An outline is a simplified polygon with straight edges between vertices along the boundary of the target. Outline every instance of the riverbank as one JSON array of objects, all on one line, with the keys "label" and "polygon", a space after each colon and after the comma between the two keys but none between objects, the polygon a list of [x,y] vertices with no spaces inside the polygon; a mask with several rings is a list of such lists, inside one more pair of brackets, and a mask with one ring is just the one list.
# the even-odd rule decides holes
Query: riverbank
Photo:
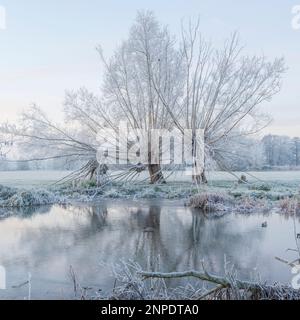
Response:
[{"label": "riverbank", "polygon": [[39,206],[59,204],[89,203],[108,199],[131,200],[182,200],[185,205],[195,209],[199,209],[206,213],[212,213],[220,215],[232,212],[249,214],[257,212],[267,212],[278,211],[289,214],[295,213],[300,214],[299,189],[299,185],[297,181],[278,181],[243,183],[227,180],[217,180],[211,182],[206,185],[197,186],[187,182],[181,182],[171,181],[166,184],[156,185],[151,185],[147,183],[136,182],[126,183],[117,182],[109,183],[102,187],[95,187],[94,182],[84,182],[75,187],[69,184],[44,188],[37,188],[27,189],[6,187],[0,185],[0,200],[1,216],[6,215],[11,210],[15,208],[25,208]]},{"label": "riverbank", "polygon": [[[260,280],[252,281],[243,281],[237,278],[236,270],[232,267],[224,276],[213,275],[204,268],[204,263],[201,271],[190,270],[186,271],[166,273],[160,272],[145,272],[138,263],[130,261],[121,261],[112,267],[112,271],[115,277],[115,286],[111,292],[103,294],[100,289],[96,295],[89,295],[89,292],[81,286],[73,270],[71,269],[72,280],[74,284],[75,292],[75,297],[82,300],[164,300],[300,300],[300,291],[287,284],[282,284],[276,283],[272,285],[264,283]],[[169,286],[169,282],[177,279],[191,279],[185,285],[174,288]]]},{"label": "riverbank", "polygon": [[88,203],[108,199],[133,200],[137,201],[144,200],[182,200],[186,205],[208,212],[217,212],[223,214],[230,212],[246,213],[278,211],[289,213],[299,212],[300,172],[251,172],[245,174],[248,183],[239,183],[238,178],[242,173],[229,174],[224,172],[208,172],[209,181],[207,185],[196,186],[181,172],[177,172],[169,178],[166,184],[156,185],[150,185],[147,181],[143,182],[142,177],[134,181],[128,182],[110,182],[103,186],[97,188],[95,181],[85,181],[75,185],[71,183],[58,185],[53,182],[65,176],[68,172],[57,172],[29,171],[25,172],[0,172],[0,199],[1,217],[15,208],[27,208],[31,207],[58,204]]}]

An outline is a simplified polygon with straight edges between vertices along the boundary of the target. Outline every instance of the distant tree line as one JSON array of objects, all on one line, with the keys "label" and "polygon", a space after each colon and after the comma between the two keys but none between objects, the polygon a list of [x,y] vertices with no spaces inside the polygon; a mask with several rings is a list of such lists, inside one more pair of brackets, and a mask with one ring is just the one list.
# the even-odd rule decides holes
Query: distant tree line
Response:
[{"label": "distant tree line", "polygon": [[238,139],[235,145],[228,146],[229,153],[231,153],[226,160],[227,166],[230,170],[265,170],[288,169],[300,169],[300,138],[296,137],[292,138],[287,136],[273,135],[266,135],[261,140],[249,138]]},{"label": "distant tree line", "polygon": [[262,143],[264,148],[265,164],[271,167],[276,166],[300,166],[300,137],[291,138],[287,136],[267,135],[262,139]]}]

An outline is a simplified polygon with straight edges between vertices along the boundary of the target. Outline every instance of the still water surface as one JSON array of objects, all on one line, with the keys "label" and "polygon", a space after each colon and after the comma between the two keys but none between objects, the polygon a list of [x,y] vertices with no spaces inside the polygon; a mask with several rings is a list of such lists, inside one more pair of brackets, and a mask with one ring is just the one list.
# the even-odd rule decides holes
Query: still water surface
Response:
[{"label": "still water surface", "polygon": [[[200,212],[183,207],[182,202],[158,201],[151,202],[117,201],[110,200],[105,202],[64,207],[56,206],[31,209],[0,220],[0,264],[6,268],[7,276],[7,290],[0,290],[0,299],[23,299],[28,297],[28,286],[16,287],[28,280],[28,273],[31,273],[31,299],[68,299],[74,297],[72,283],[69,273],[70,265],[74,269],[82,286],[108,291],[114,286],[114,280],[108,267],[103,266],[103,262],[110,264],[116,263],[123,259],[131,259],[141,264],[143,268],[150,270],[158,269],[166,272],[192,269],[201,270],[202,259],[210,272],[220,275],[224,274],[224,260],[228,261],[236,266],[240,279],[250,279],[257,276],[258,270],[262,279],[271,283],[276,281],[290,283],[292,276],[290,268],[275,259],[276,255],[288,260],[297,258],[296,253],[286,249],[296,247],[294,228],[300,230],[299,222],[276,213],[268,215],[240,215],[230,214],[218,219],[208,219]],[[269,222],[267,228],[262,228],[261,224],[265,221]]]}]

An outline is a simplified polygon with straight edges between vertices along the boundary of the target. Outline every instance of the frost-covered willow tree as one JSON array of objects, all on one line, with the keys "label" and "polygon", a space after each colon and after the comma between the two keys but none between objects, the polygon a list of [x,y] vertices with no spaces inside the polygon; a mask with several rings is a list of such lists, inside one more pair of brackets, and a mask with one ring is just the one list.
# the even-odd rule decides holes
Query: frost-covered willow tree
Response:
[{"label": "frost-covered willow tree", "polygon": [[63,122],[57,122],[49,118],[45,112],[38,105],[33,105],[22,114],[20,121],[17,125],[8,123],[1,125],[0,130],[3,135],[12,137],[17,150],[19,163],[34,162],[49,160],[56,160],[65,161],[76,166],[77,163],[80,168],[70,175],[63,181],[72,180],[91,179],[99,177],[103,171],[107,171],[105,165],[98,163],[97,158],[98,145],[97,136],[99,131],[103,129],[112,128],[116,130],[115,125],[110,120],[110,112],[109,108],[103,105],[98,97],[89,92],[84,87],[76,91],[70,91],[66,93],[64,105],[64,112],[65,118]]},{"label": "frost-covered willow tree", "polygon": [[115,125],[122,120],[126,120],[131,130],[141,130],[146,131],[148,135],[147,140],[149,145],[148,158],[146,163],[152,183],[164,181],[160,162],[154,160],[158,154],[153,154],[154,140],[151,129],[162,129],[171,130],[180,119],[180,106],[179,101],[182,96],[184,73],[181,54],[175,47],[175,38],[171,36],[167,28],[160,25],[151,12],[138,13],[136,21],[132,27],[128,38],[115,52],[112,58],[107,62],[99,48],[99,51],[106,71],[105,75],[104,92],[105,103],[113,112],[114,116],[111,122]]},{"label": "frost-covered willow tree", "polygon": [[[1,131],[14,137],[14,144],[17,146],[20,162],[41,161],[55,159],[66,159],[66,161],[84,163],[84,166],[73,175],[77,178],[92,177],[97,167],[95,164],[96,154],[96,127],[92,127],[89,123],[91,119],[86,113],[84,117],[77,118],[76,120],[71,117],[69,111],[69,103],[72,103],[72,113],[75,117],[75,112],[86,112],[96,107],[97,98],[90,94],[83,88],[76,93],[68,93],[66,97],[65,106],[66,121],[62,124],[49,119],[45,112],[35,105],[31,106],[27,111],[22,114],[21,120],[19,125],[6,124],[1,126]],[[94,118],[94,126],[97,121],[96,115]],[[88,109],[85,103],[89,103]]]},{"label": "frost-covered willow tree", "polygon": [[[86,164],[76,173],[76,177],[88,176],[93,177],[102,166],[96,161],[97,147],[97,136],[103,128],[117,134],[120,121],[126,121],[131,131],[143,130],[147,132],[149,149],[144,169],[148,170],[151,183],[164,182],[161,159],[153,163],[152,158],[158,156],[153,154],[151,145],[152,135],[151,129],[177,130],[182,133],[184,129],[190,129],[193,133],[193,166],[198,167],[197,151],[199,147],[196,135],[198,128],[204,131],[206,166],[215,161],[221,169],[226,169],[226,160],[233,144],[241,137],[256,133],[268,123],[268,119],[259,112],[259,107],[265,102],[270,100],[280,89],[282,75],[284,71],[284,59],[276,59],[270,62],[263,56],[250,56],[245,54],[240,45],[236,33],[220,49],[213,47],[201,34],[199,21],[183,26],[179,39],[172,35],[168,29],[159,23],[151,12],[139,13],[127,39],[118,47],[110,59],[105,58],[102,50],[98,48],[105,72],[103,85],[100,98],[84,89],[67,94],[65,104],[66,123],[62,125],[54,124],[39,108],[35,107],[24,115],[21,128],[6,127],[6,131],[20,138],[27,157],[36,159],[55,158],[65,158],[71,161],[81,160]],[[204,167],[201,173],[197,172],[193,177],[194,183],[206,182]],[[128,147],[136,141],[120,141]],[[137,164],[134,170],[140,171],[141,167]]]},{"label": "frost-covered willow tree", "polygon": [[[280,58],[270,62],[263,56],[249,56],[244,54],[239,42],[237,34],[233,34],[231,38],[225,42],[223,48],[217,49],[204,39],[200,31],[199,19],[195,25],[191,21],[186,28],[183,24],[181,38],[181,48],[182,66],[185,70],[183,96],[179,99],[181,112],[179,116],[173,113],[173,109],[164,98],[164,93],[157,87],[160,96],[164,100],[171,118],[179,119],[173,125],[190,129],[195,133],[197,129],[204,129],[205,155],[206,166],[212,159],[222,169],[226,169],[224,166],[232,145],[236,143],[239,137],[255,134],[268,124],[269,120],[259,109],[263,102],[269,101],[281,88],[281,78],[284,71],[284,60]],[[204,168],[202,173],[192,177],[197,182],[206,182]],[[197,145],[196,140],[192,150],[196,154]]]}]

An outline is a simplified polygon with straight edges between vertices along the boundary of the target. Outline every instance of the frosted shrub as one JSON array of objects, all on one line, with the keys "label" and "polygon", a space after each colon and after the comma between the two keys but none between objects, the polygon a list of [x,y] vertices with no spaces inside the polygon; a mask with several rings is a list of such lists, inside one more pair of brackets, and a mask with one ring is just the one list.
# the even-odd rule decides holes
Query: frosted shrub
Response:
[{"label": "frosted shrub", "polygon": [[257,183],[259,184],[254,184],[249,187],[250,190],[255,190],[268,192],[269,190],[270,192],[272,188],[269,184],[265,183]]},{"label": "frosted shrub", "polygon": [[13,196],[16,192],[16,190],[12,188],[7,187],[0,185],[0,201],[6,200]]},{"label": "frosted shrub", "polygon": [[270,204],[266,199],[262,199],[254,198],[250,196],[246,196],[246,197],[241,198],[239,202],[236,204],[235,211],[239,213],[248,214],[256,212],[262,212],[270,210]]},{"label": "frosted shrub", "polygon": [[204,211],[214,211],[225,210],[225,205],[230,203],[232,200],[229,196],[219,193],[209,193],[205,192],[203,193],[197,194],[191,197],[187,203],[189,207],[196,208],[200,209]]},{"label": "frosted shrub", "polygon": [[283,213],[290,214],[300,214],[300,204],[298,200],[294,198],[286,198],[282,200],[281,199],[279,206]]},{"label": "frosted shrub", "polygon": [[52,204],[56,203],[61,202],[61,198],[53,193],[49,191],[45,190],[20,190],[13,195],[9,198],[2,202],[2,206],[7,207],[25,207],[43,205]]}]

